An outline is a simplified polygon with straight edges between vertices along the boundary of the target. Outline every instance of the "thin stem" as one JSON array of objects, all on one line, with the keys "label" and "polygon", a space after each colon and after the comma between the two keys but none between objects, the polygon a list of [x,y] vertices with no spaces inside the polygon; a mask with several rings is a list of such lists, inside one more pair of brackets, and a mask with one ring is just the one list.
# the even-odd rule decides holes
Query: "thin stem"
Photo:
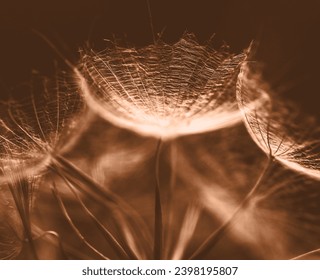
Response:
[{"label": "thin stem", "polygon": [[[132,254],[130,254],[131,258],[136,259],[138,259],[137,258],[136,254],[134,254],[130,247],[125,243],[126,238],[120,235],[124,227],[131,233],[131,229],[130,225],[127,226],[128,219],[125,215],[120,209],[119,205],[115,205],[118,207],[108,207],[106,204],[106,208],[110,209],[112,211],[114,224],[116,227],[117,232],[119,233],[118,238],[121,242],[121,243],[126,250],[128,252],[132,252]],[[63,180],[64,180],[67,185],[71,184],[73,186],[78,190],[84,192],[88,197],[92,199],[96,202],[101,204],[105,206],[106,202],[103,197],[99,196],[95,192],[87,191],[78,184],[73,180],[72,176],[70,177],[69,178],[68,173],[64,173],[59,166],[54,165],[50,168]],[[124,219],[120,221],[120,220],[116,217],[120,217]]]},{"label": "thin stem", "polygon": [[[171,229],[174,222],[173,208],[174,196],[174,186],[175,188],[177,178],[176,178],[177,156],[177,146],[175,141],[170,141],[169,145],[170,149],[170,180],[169,187],[167,191],[166,197],[165,212],[166,210],[165,220],[164,224],[165,224],[168,230],[164,229],[164,237],[165,243],[164,256],[166,259],[170,258],[171,249],[173,246],[174,239],[172,238]],[[166,232],[167,234],[166,236],[165,234]]]},{"label": "thin stem", "polygon": [[[44,231],[40,228],[36,226],[34,227],[35,235],[36,235],[35,240],[42,238],[45,236],[49,234],[57,237],[59,244],[60,242],[59,246],[63,252],[60,252],[66,257],[64,258],[73,260],[77,259],[89,260],[92,257],[90,256],[84,252],[81,248],[75,247],[72,244],[68,243],[64,243],[61,239],[58,233],[54,231]],[[48,239],[49,242],[53,243],[52,239]]]},{"label": "thin stem", "polygon": [[67,172],[65,173],[70,176],[67,177],[73,177],[73,179],[76,179],[80,181],[85,185],[91,187],[86,189],[82,188],[81,190],[91,197],[94,198],[98,199],[99,197],[105,199],[105,202],[111,203],[115,205],[119,204],[119,199],[116,195],[105,189],[104,189],[99,185],[95,182],[86,174],[65,158],[62,156],[58,155],[53,158],[53,163],[54,167],[55,165],[62,169],[62,170]]},{"label": "thin stem", "polygon": [[156,182],[155,189],[155,197],[154,218],[154,249],[153,251],[154,255],[154,259],[161,259],[162,257],[162,242],[163,234],[162,213],[161,201],[160,188],[160,179],[159,175],[160,171],[160,158],[161,150],[163,143],[161,137],[158,141],[156,150],[155,163],[155,178]]},{"label": "thin stem", "polygon": [[[32,257],[37,260],[39,259],[38,256],[35,246],[33,238],[32,233],[30,218],[29,209],[28,210],[29,204],[28,197],[21,197],[17,191],[16,191],[16,187],[11,185],[12,184],[9,184],[9,188],[13,198],[23,226],[26,240],[27,241],[31,251]],[[29,194],[25,193],[24,193],[25,196]],[[20,187],[22,186],[18,186],[17,188]]]},{"label": "thin stem", "polygon": [[60,196],[54,184],[52,186],[52,191],[58,203],[61,210],[67,221],[75,233],[86,246],[87,246],[98,255],[103,259],[109,260],[109,258],[104,255],[100,252],[88,242],[85,238],[81,233],[72,220],[67,210],[66,209],[65,205]]},{"label": "thin stem", "polygon": [[[65,176],[69,181],[92,199],[104,205],[104,204],[108,203],[112,208],[120,212],[131,225],[132,226],[139,231],[140,236],[142,235],[144,240],[148,242],[151,240],[148,229],[144,221],[137,211],[126,202],[122,198],[103,187],[65,158],[61,156],[54,156],[53,161],[52,170],[58,174],[61,177]],[[61,171],[63,171],[63,176]],[[80,184],[77,182],[81,182]]]},{"label": "thin stem", "polygon": [[88,215],[93,221],[97,227],[103,234],[103,235],[108,243],[110,243],[115,252],[121,257],[127,259],[137,259],[137,258],[134,253],[130,250],[126,251],[112,234],[95,216],[88,208],[80,197],[78,193],[76,191],[73,185],[65,178],[65,181],[67,185],[79,202],[81,206]]},{"label": "thin stem", "polygon": [[38,260],[39,259],[36,249],[32,235],[31,228],[32,227],[26,227],[25,225],[24,229],[25,228],[26,237],[32,253],[33,258],[36,260]]},{"label": "thin stem", "polygon": [[320,248],[313,250],[297,256],[291,259],[292,260],[296,260],[301,259],[305,257],[309,256],[313,254],[318,254],[316,253],[320,254]]},{"label": "thin stem", "polygon": [[42,234],[38,236],[34,239],[37,240],[41,239],[47,236],[48,235],[55,237],[58,241],[58,246],[62,255],[65,259],[68,259],[68,256],[67,256],[63,247],[63,245],[60,239],[60,237],[58,233],[54,231],[46,231],[42,233],[40,233]]},{"label": "thin stem", "polygon": [[270,156],[265,166],[253,187],[240,204],[236,209],[230,218],[226,221],[206,239],[200,246],[192,255],[189,259],[201,259],[217,244],[220,239],[228,229],[232,226],[238,215],[248,204],[255,193],[264,179],[269,170],[272,166],[273,161],[273,157]]}]

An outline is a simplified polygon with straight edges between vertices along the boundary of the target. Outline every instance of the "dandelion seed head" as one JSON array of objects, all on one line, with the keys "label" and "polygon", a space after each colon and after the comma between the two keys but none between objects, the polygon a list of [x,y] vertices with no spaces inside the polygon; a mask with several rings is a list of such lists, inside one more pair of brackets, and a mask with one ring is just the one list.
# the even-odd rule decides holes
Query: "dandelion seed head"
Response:
[{"label": "dandelion seed head", "polygon": [[244,63],[241,68],[237,84],[237,98],[244,117],[244,122],[250,135],[255,142],[268,156],[276,159],[285,166],[298,172],[306,174],[316,179],[320,179],[320,158],[318,154],[320,142],[309,132],[314,132],[318,129],[314,124],[310,125],[309,121],[302,121],[295,111],[295,108],[291,108],[286,104],[275,99],[276,97],[269,85],[262,80],[261,73],[253,66],[248,63]]},{"label": "dandelion seed head", "polygon": [[226,48],[222,48],[218,51],[209,46],[203,46],[197,43],[193,35],[185,34],[177,43],[170,45],[160,41],[154,44],[140,49],[113,47],[101,52],[83,51],[80,68],[87,84],[81,86],[85,100],[89,106],[107,120],[116,125],[144,135],[165,138],[172,138],[177,136],[204,132],[224,128],[239,122],[241,117],[237,107],[235,95],[235,85],[240,65],[246,58],[246,52],[235,55],[229,52]]},{"label": "dandelion seed head", "polygon": [[0,152],[2,169],[7,170],[20,168],[24,165],[31,173],[35,173],[48,164],[52,155],[65,152],[71,147],[77,136],[80,131],[79,123],[75,117],[79,115],[83,108],[78,94],[69,82],[66,76],[58,75],[56,79],[51,80],[41,77],[37,74],[33,74],[33,79],[30,83],[17,88],[12,94],[12,98],[1,104],[0,129]]}]

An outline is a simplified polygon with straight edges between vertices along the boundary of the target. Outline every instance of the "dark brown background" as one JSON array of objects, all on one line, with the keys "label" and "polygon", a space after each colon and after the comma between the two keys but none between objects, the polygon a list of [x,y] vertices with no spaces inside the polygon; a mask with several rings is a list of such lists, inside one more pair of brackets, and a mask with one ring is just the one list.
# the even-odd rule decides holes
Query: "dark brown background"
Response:
[{"label": "dark brown background", "polygon": [[[260,42],[257,58],[265,63],[267,78],[276,86],[284,86],[288,88],[282,94],[299,102],[302,109],[313,114],[318,114],[320,63],[319,44],[320,28],[320,1],[298,1],[206,0],[191,1],[175,0],[150,0],[153,22],[155,33],[161,33],[165,41],[174,42],[186,31],[195,33],[199,40],[203,42],[215,33],[217,43],[225,40],[235,52],[246,48],[252,39],[256,39]],[[103,39],[119,38],[133,46],[142,46],[152,42],[147,4],[147,0],[104,0],[8,1],[0,0],[0,30],[1,34],[0,55],[0,67],[1,93],[2,97],[10,87],[28,80],[33,69],[37,70],[44,74],[50,74],[54,66],[54,61],[59,59],[46,44],[30,30],[35,29],[46,35],[70,60],[76,61],[79,48],[87,44],[99,49],[103,48]]]},{"label": "dark brown background", "polygon": [[[319,101],[320,53],[319,32],[320,26],[320,8],[316,6],[318,1],[310,1],[208,0],[149,0],[155,33],[162,32],[164,41],[174,42],[180,38],[185,31],[193,32],[202,44],[215,33],[218,46],[223,40],[230,45],[233,51],[238,52],[247,47],[252,39],[259,41],[257,59],[265,64],[266,78],[276,87],[288,87],[281,91],[285,98],[296,100],[304,111],[320,116],[318,108]],[[45,42],[33,33],[31,29],[36,29],[49,38],[66,57],[74,62],[78,60],[78,49],[85,45],[100,49],[104,48],[104,39],[117,38],[128,44],[139,47],[152,43],[152,37],[146,0],[57,0],[53,1],[41,0],[0,1],[0,30],[1,34],[0,53],[0,66],[1,98],[5,98],[12,88],[30,80],[32,70],[37,70],[45,75],[52,74],[56,60],[62,68],[64,64]],[[250,174],[250,179],[254,180],[258,175],[253,175],[245,169],[239,169],[237,164],[230,170],[229,163],[236,159],[240,162],[251,160],[250,153],[247,158],[248,151],[256,153],[253,148],[247,149],[248,145],[254,145],[247,141],[244,146],[238,137],[232,137],[229,146],[219,145],[219,135],[200,135],[185,139],[186,150],[191,152],[186,157],[183,167],[192,162],[197,168],[199,178],[204,177],[215,180],[212,169],[213,163],[228,167],[230,182],[235,182],[240,170],[240,174]],[[115,175],[110,180],[114,189],[125,194],[151,222],[152,211],[145,211],[145,207],[152,210],[152,205],[147,203],[153,182],[153,157],[139,173]],[[124,131],[114,132],[114,141],[109,140],[112,132],[93,126],[87,135],[92,139],[99,139],[100,147],[95,145],[93,151],[113,152],[123,146],[131,147],[135,141],[144,148],[153,151],[155,143],[145,144],[148,139],[139,138]],[[64,222],[50,193],[50,198],[39,199],[39,215],[50,230],[58,228],[63,237],[78,243]],[[291,202],[289,210],[295,218],[295,212],[290,210],[300,207],[296,217],[305,209],[306,229],[308,225],[308,207],[313,208],[311,201],[317,201],[318,187],[315,192],[306,187],[299,195],[289,193],[287,200],[282,199],[277,203]],[[261,252],[250,252],[246,246],[242,251],[230,241],[222,244],[212,257],[252,258]],[[311,244],[293,246],[292,251],[286,253],[290,257],[314,248],[316,243],[309,236],[305,240]],[[161,179],[166,183],[171,175],[171,166],[165,162],[165,154],[169,149],[162,151],[163,157]],[[78,150],[87,160],[89,171],[93,169],[88,156],[92,147],[85,142]],[[82,223],[82,228],[90,237],[92,228],[87,224],[82,215],[75,215]],[[201,155],[208,153],[211,160],[205,170]],[[229,151],[229,147],[233,147],[235,153],[239,158],[226,157],[224,151]],[[123,161],[115,161],[113,169],[107,166],[109,175],[112,170],[119,169]],[[139,194],[134,187],[128,193],[128,187],[141,185]],[[315,238],[319,237],[316,225],[312,224]],[[211,230],[208,226],[207,231],[200,230],[202,236]],[[253,170],[260,171],[255,164],[251,164]],[[198,143],[214,143],[206,147]],[[254,183],[242,182],[244,186],[250,186]],[[209,225],[205,220],[209,217],[204,216],[203,224]],[[99,217],[105,218],[105,212],[101,212]],[[76,203],[72,200],[68,206],[71,207]],[[182,189],[175,197],[186,191]],[[105,127],[106,123],[100,123],[100,127]],[[138,148],[135,153],[141,152],[137,144]],[[221,140],[226,137],[222,133]],[[46,196],[45,190],[41,195]],[[241,255],[234,255],[234,251]],[[73,212],[77,213],[78,207]]]}]

